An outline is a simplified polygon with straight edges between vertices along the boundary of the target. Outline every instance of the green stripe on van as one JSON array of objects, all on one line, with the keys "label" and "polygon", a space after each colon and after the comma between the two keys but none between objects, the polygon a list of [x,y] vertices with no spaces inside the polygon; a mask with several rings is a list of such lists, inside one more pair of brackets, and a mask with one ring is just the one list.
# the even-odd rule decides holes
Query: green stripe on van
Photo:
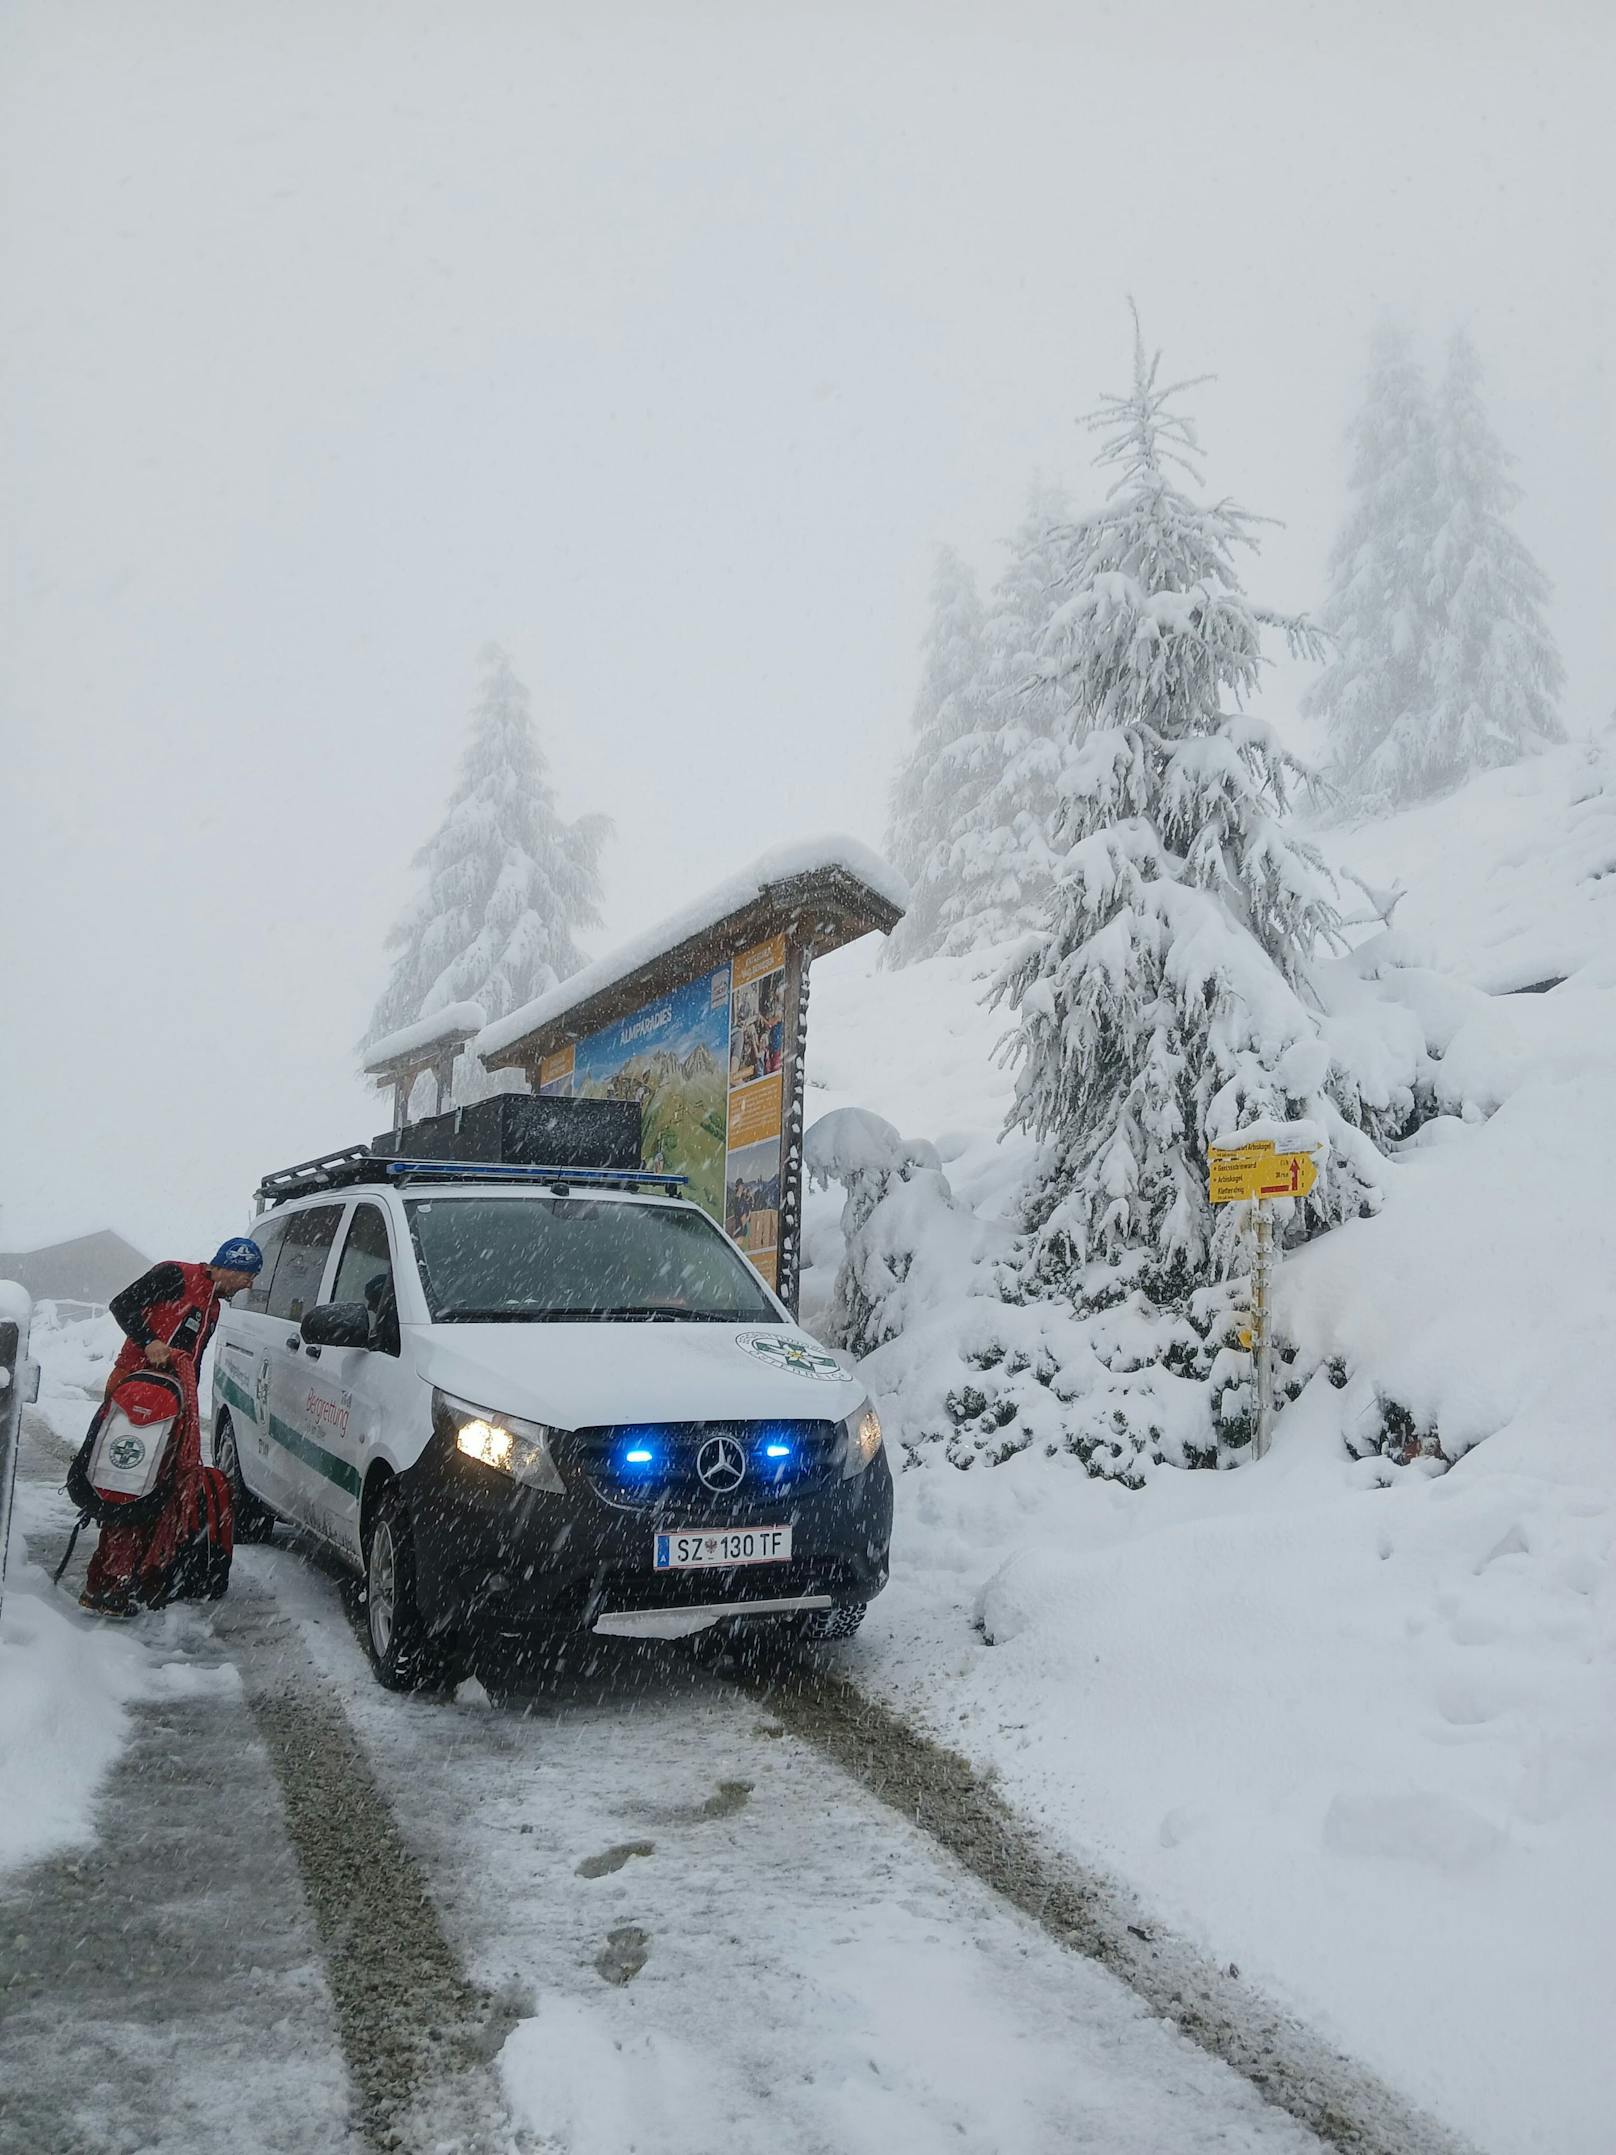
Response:
[{"label": "green stripe on van", "polygon": [[220,1373],[218,1380],[218,1390],[227,1401],[254,1422],[258,1419],[256,1405],[252,1397],[227,1374]]},{"label": "green stripe on van", "polygon": [[349,1494],[358,1497],[362,1487],[361,1477],[350,1464],[271,1413],[268,1423],[268,1435],[315,1471]]},{"label": "green stripe on van", "polygon": [[[350,1495],[358,1496],[362,1488],[361,1477],[353,1466],[275,1415],[270,1413],[266,1430],[270,1437],[316,1472]],[[259,1420],[254,1400],[227,1375],[220,1374],[217,1387],[224,1398],[256,1424]]]}]

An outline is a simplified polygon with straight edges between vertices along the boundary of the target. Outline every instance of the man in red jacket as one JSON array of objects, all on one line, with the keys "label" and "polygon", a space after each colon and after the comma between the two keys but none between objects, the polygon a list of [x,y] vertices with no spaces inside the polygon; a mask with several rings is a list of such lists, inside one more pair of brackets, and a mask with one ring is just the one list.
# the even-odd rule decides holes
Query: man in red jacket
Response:
[{"label": "man in red jacket", "polygon": [[223,1244],[210,1264],[161,1262],[112,1299],[109,1310],[127,1336],[106,1387],[108,1398],[123,1380],[146,1367],[171,1369],[182,1385],[186,1402],[172,1440],[176,1455],[164,1468],[170,1492],[156,1518],[140,1526],[103,1525],[88,1572],[81,1605],[99,1614],[129,1615],[145,1600],[206,1514],[207,1494],[201,1456],[195,1373],[217,1322],[221,1300],[250,1285],[262,1267],[262,1253],[251,1239],[237,1238]]}]

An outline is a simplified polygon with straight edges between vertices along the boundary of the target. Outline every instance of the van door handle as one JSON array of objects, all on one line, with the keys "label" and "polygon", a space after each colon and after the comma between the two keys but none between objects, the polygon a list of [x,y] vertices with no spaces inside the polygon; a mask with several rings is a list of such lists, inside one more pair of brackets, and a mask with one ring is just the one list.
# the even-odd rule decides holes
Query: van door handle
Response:
[{"label": "van door handle", "polygon": [[300,1350],[301,1342],[297,1334],[286,1335],[285,1343],[291,1351],[296,1352]]}]

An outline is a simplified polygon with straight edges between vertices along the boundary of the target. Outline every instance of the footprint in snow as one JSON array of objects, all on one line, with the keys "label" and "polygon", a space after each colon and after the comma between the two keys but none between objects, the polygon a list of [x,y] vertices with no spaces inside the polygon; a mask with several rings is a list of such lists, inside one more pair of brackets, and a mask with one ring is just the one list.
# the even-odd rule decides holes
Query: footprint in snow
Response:
[{"label": "footprint in snow", "polygon": [[633,1981],[644,1967],[649,1953],[650,1935],[641,1926],[630,1924],[615,1928],[609,1932],[606,1943],[593,1961],[596,1971],[604,1981],[616,1987],[622,1987]]},{"label": "footprint in snow", "polygon": [[729,1817],[740,1811],[750,1800],[754,1787],[753,1782],[741,1780],[721,1781],[714,1794],[699,1803],[667,1805],[638,1804],[631,1807],[631,1815],[669,1826],[695,1824]]},{"label": "footprint in snow", "polygon": [[620,1843],[598,1854],[585,1859],[577,1865],[575,1875],[588,1879],[594,1879],[619,1871],[634,1857],[651,1857],[655,1850],[655,1843],[647,1840]]}]

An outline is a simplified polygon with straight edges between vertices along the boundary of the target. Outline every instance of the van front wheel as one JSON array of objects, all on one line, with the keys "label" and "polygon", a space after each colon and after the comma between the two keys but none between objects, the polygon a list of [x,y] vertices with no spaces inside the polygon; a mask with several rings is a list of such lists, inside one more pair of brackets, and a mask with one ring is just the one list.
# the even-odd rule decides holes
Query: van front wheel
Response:
[{"label": "van front wheel", "polygon": [[367,1643],[375,1673],[387,1688],[402,1691],[418,1690],[437,1673],[418,1606],[412,1531],[408,1506],[397,1485],[390,1485],[380,1495],[367,1533],[365,1610]]}]

